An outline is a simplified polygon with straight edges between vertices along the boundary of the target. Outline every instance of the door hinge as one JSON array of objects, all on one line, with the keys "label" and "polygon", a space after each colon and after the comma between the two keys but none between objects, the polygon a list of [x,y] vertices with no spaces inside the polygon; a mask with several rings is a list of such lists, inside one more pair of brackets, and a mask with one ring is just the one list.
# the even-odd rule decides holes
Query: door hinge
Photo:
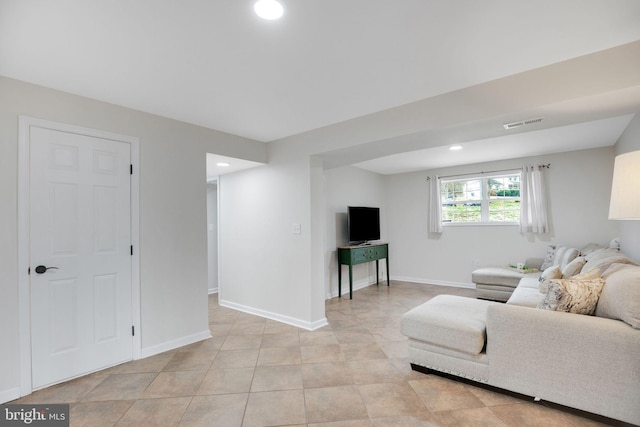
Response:
[{"label": "door hinge", "polygon": [[133,255],[133,245],[131,245],[130,248],[130,253],[132,257]]},{"label": "door hinge", "polygon": [[133,166],[134,165],[130,164],[130,175],[133,175]]},{"label": "door hinge", "polygon": [[132,336],[135,336],[135,326],[132,325],[131,332],[132,330]]},{"label": "door hinge", "polygon": [[30,275],[30,266],[28,269],[28,275]]}]

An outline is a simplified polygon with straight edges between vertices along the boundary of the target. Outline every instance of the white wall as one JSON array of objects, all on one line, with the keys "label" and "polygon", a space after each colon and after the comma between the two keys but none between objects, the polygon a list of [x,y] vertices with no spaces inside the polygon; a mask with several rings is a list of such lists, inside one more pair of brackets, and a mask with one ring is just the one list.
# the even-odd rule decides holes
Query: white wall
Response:
[{"label": "white wall", "polygon": [[[386,215],[385,192],[383,184],[383,176],[378,174],[354,167],[342,167],[325,171],[326,210],[326,246],[325,261],[327,269],[325,292],[327,298],[338,296],[337,246],[348,244],[347,225],[347,206],[368,206],[380,208],[381,222],[381,241],[386,241],[386,228],[385,221]],[[357,289],[375,282],[375,263],[368,263],[353,266],[353,288]],[[342,283],[342,294],[348,294],[348,273],[347,268],[343,266]],[[380,263],[380,277],[386,277],[385,263]]]},{"label": "white wall", "polygon": [[[327,324],[324,315],[324,299],[311,296],[317,294],[312,277],[312,235],[313,227],[310,207],[312,202],[312,176],[311,159],[308,154],[299,156],[278,145],[271,145],[269,149],[269,164],[233,174],[222,176],[219,189],[220,199],[220,269],[221,273],[219,299],[222,305],[242,310],[309,329]],[[293,231],[293,224],[301,224],[301,233],[296,235]]]},{"label": "white wall", "polygon": [[[384,184],[387,201],[387,231],[389,240],[392,278],[427,283],[472,286],[471,277],[473,259],[479,260],[482,266],[499,265],[521,261],[529,257],[543,257],[549,244],[554,243],[580,247],[592,242],[606,244],[617,234],[617,225],[607,219],[613,160],[613,147],[609,147],[522,159],[518,159],[437,170],[385,176]],[[515,169],[527,164],[544,164],[551,163],[551,167],[547,172],[547,182],[550,204],[552,229],[550,234],[541,237],[521,236],[517,226],[468,226],[446,227],[440,236],[429,236],[427,229],[427,207],[428,193],[427,176],[436,174],[443,176],[461,173]]]},{"label": "white wall", "polygon": [[[621,246],[621,250],[635,260],[640,261],[640,221],[615,221],[618,223]],[[637,113],[615,146],[615,151],[616,155],[640,150],[640,114]]]},{"label": "white wall", "polygon": [[140,137],[140,223],[141,330],[142,354],[151,354],[208,333],[207,287],[206,196],[206,182],[205,159],[208,152],[262,162],[266,162],[266,148],[264,144],[172,120],[0,77],[0,257],[2,276],[0,284],[0,336],[3,340],[0,355],[0,402],[15,398],[19,387],[19,363],[17,239],[17,178],[18,116],[23,115],[126,135]]}]

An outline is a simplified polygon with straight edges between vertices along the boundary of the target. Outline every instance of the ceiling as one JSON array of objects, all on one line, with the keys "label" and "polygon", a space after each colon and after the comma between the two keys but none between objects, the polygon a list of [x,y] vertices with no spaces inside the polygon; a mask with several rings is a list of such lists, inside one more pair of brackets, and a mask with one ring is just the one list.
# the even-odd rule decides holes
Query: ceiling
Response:
[{"label": "ceiling", "polygon": [[206,158],[206,166],[207,182],[215,182],[219,176],[259,166],[263,165],[263,163],[225,156],[215,154],[211,153],[207,153]]},{"label": "ceiling", "polygon": [[[0,75],[179,120],[260,141],[268,142],[355,120],[536,69],[640,40],[640,2],[636,0],[485,0],[397,0],[391,3],[373,0],[283,0],[287,12],[280,21],[263,21],[252,12],[253,0],[126,0],[0,0]],[[388,164],[370,159],[353,159],[359,166],[386,173],[434,166],[416,162],[416,154],[389,153]],[[500,142],[515,148],[527,141],[523,135],[499,141],[480,133],[465,138],[465,156],[475,157],[472,150],[481,140],[503,153]],[[557,129],[560,135],[573,134],[571,148],[580,147],[584,131],[588,137],[592,125],[566,127],[545,117],[545,122],[532,130]],[[625,118],[602,122],[605,145],[619,132]],[[385,135],[385,143],[406,139],[410,130],[396,130],[395,135]],[[610,112],[584,122],[615,116]]]},{"label": "ceiling", "polygon": [[449,150],[452,145],[446,145],[396,154],[354,164],[354,166],[384,175],[435,169],[452,166],[502,160],[600,147],[611,146],[615,144],[633,117],[632,114],[622,116],[545,129],[536,130],[455,144],[462,148],[458,151]]}]

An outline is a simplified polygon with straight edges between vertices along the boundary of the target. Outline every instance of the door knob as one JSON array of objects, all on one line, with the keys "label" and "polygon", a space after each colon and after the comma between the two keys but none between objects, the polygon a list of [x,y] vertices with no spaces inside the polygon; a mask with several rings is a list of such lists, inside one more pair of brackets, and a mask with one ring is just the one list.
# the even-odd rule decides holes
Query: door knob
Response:
[{"label": "door knob", "polygon": [[47,267],[43,265],[40,265],[35,268],[35,272],[39,274],[42,274],[46,272],[47,270],[52,269],[58,269],[58,267]]}]

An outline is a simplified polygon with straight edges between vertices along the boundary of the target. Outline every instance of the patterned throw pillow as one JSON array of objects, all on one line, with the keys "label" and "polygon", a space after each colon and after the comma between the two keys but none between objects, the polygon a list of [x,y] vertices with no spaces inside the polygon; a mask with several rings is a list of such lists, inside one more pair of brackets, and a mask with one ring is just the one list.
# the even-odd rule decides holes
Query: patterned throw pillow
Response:
[{"label": "patterned throw pillow", "polygon": [[601,278],[587,280],[565,279],[554,279],[547,281],[548,290],[543,300],[538,304],[538,308],[548,310],[590,315],[594,313],[605,281]]},{"label": "patterned throw pillow", "polygon": [[556,247],[555,245],[551,245],[547,248],[547,252],[540,268],[543,271],[552,266],[555,253],[555,249]]}]

